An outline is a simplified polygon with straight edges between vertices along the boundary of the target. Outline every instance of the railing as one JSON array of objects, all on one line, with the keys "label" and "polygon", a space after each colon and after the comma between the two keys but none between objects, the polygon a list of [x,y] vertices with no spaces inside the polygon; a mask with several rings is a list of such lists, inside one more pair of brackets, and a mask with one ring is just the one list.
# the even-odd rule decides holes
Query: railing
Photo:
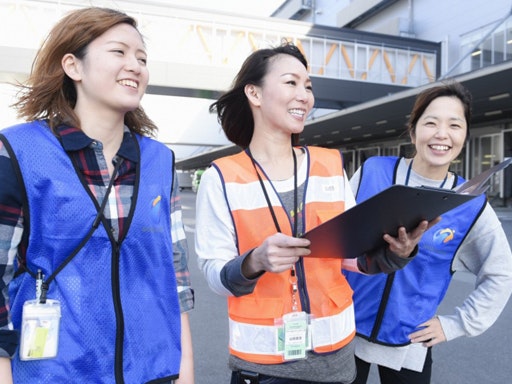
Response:
[{"label": "railing", "polygon": [[[292,41],[302,50],[309,62],[311,75],[328,78],[408,86],[415,87],[435,80],[437,69],[437,52],[362,41],[348,41],[310,35],[312,24],[271,18],[252,18],[227,14],[220,14],[170,6],[161,1],[148,2],[143,4],[132,1],[107,1],[103,5],[121,9],[137,19],[148,46],[150,67],[151,61],[186,64],[197,66],[230,68],[236,70],[247,56],[256,49],[278,44],[284,40]],[[70,10],[86,6],[84,1],[4,1],[0,2],[0,46],[36,49],[53,24]]]},{"label": "railing", "polygon": [[510,12],[501,19],[495,22],[461,36],[460,59],[452,68],[448,70],[444,77],[466,73],[506,61],[512,60],[512,8]]}]

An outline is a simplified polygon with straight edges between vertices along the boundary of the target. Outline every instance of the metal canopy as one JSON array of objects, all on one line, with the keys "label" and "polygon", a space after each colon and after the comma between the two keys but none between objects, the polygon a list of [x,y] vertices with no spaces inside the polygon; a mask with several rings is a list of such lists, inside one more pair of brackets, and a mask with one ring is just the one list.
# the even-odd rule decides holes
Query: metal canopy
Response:
[{"label": "metal canopy", "polygon": [[[405,126],[416,96],[420,91],[435,84],[433,83],[425,86],[404,90],[366,102],[348,107],[339,111],[308,122],[301,136],[301,144],[331,147],[340,147],[355,146],[375,141],[397,138],[404,132]],[[473,96],[473,116],[471,124],[473,129],[494,123],[512,120],[512,60],[503,63],[488,67],[463,75],[457,76],[453,78],[466,86],[471,92]],[[175,163],[179,169],[192,169],[204,167],[217,158],[240,151],[237,146],[226,146],[189,158],[180,160]],[[337,81],[341,90],[351,89],[355,82],[345,81]]]}]

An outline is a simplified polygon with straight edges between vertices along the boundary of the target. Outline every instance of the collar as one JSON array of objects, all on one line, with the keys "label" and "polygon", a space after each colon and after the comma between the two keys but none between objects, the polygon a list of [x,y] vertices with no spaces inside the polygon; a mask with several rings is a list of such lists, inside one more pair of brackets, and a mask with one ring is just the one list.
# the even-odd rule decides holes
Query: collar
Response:
[{"label": "collar", "polygon": [[[56,132],[60,140],[65,151],[68,152],[79,151],[91,146],[95,140],[86,135],[83,131],[77,128],[64,125],[57,127]],[[135,136],[125,124],[124,129],[124,133],[122,142],[117,154],[118,155],[132,162],[138,163],[139,159],[137,147],[135,142],[136,140]]]}]

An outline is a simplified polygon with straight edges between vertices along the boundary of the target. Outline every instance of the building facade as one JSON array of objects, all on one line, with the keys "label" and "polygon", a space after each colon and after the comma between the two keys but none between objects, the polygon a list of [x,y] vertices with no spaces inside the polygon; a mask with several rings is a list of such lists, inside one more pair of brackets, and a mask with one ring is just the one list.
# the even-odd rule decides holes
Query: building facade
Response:
[{"label": "building facade", "polygon": [[[482,72],[482,82],[485,89],[485,69],[490,71],[497,66],[512,66],[512,0],[485,2],[478,0],[382,0],[291,0],[283,2],[282,6],[274,12],[273,17],[283,17],[341,28],[348,28],[387,35],[399,36],[441,43],[440,74],[433,82],[467,77]],[[469,178],[512,155],[512,78],[507,70],[502,79],[504,85],[497,94],[490,90],[482,91],[471,89],[474,100],[474,113],[478,114],[480,99],[485,97],[487,102],[502,100],[502,107],[486,110],[483,116],[472,122],[469,141],[463,154],[452,165],[452,170]],[[348,173],[352,173],[367,157],[375,155],[406,155],[410,147],[408,136],[402,134],[404,127],[396,127],[397,137],[372,139],[370,135],[337,146],[343,149]],[[512,204],[512,171],[510,167],[490,181],[489,198],[499,204]],[[367,112],[372,114],[372,109],[369,105]],[[386,128],[375,126],[375,130]]]}]

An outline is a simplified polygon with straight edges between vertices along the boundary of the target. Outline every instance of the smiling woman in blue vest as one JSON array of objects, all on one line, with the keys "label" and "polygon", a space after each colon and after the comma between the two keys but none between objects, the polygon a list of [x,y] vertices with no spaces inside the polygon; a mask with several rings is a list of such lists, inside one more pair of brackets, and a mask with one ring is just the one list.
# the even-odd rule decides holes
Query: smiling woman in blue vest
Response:
[{"label": "smiling woman in blue vest", "polygon": [[36,56],[32,72],[16,105],[20,116],[29,122],[0,131],[0,248],[1,278],[0,333],[0,383],[32,383],[193,383],[192,351],[187,311],[193,307],[193,294],[190,288],[185,239],[176,190],[173,154],[166,146],[150,138],[158,129],[139,106],[148,83],[147,56],[145,46],[134,19],[118,11],[100,8],[86,8],[71,12],[55,25]]},{"label": "smiling woman in blue vest", "polygon": [[[512,291],[512,255],[501,223],[483,195],[442,215],[442,220],[425,233],[420,243],[418,255],[407,267],[387,276],[364,276],[347,272],[347,278],[353,289],[357,328],[356,351],[358,366],[358,377],[355,383],[366,383],[371,363],[377,363],[382,384],[412,383],[417,384],[430,384],[432,364],[432,346],[462,336],[476,336],[492,325],[503,309]],[[351,182],[359,203],[393,184],[451,189],[465,181],[449,169],[450,163],[459,156],[468,136],[471,117],[471,95],[461,84],[454,82],[428,88],[418,95],[410,117],[408,130],[416,152],[412,158],[376,157],[368,159],[352,178]],[[454,271],[470,272],[477,276],[476,287],[461,305],[450,314],[436,314],[437,308],[444,297]]]},{"label": "smiling woman in blue vest", "polygon": [[309,240],[300,238],[301,234],[353,206],[354,198],[344,172],[340,151],[314,147],[303,147],[294,145],[314,104],[314,96],[305,58],[295,45],[285,44],[274,48],[258,50],[248,57],[239,72],[231,89],[212,105],[228,138],[243,149],[241,153],[216,160],[203,174],[197,198],[196,217],[196,250],[201,268],[212,290],[228,298],[230,367],[233,372],[231,383],[349,383],[355,378],[355,363],[352,342],[355,331],[352,292],[340,270],[345,267],[370,273],[391,272],[404,266],[413,258],[418,241],[429,224],[425,221],[408,234],[402,227],[397,238],[386,235],[387,246],[344,265],[341,258],[309,257]]}]

